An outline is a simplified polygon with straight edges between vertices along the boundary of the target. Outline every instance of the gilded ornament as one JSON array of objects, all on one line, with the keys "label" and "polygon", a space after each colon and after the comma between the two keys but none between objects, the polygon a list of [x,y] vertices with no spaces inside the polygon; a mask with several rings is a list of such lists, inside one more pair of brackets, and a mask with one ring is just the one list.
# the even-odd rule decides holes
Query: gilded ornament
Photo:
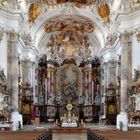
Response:
[{"label": "gilded ornament", "polygon": [[2,40],[4,35],[3,31],[0,31],[0,43]]},{"label": "gilded ornament", "polygon": [[31,5],[30,3],[28,14],[29,18],[29,22],[35,23],[34,22],[41,13],[41,7],[36,3],[32,3]]},{"label": "gilded ornament", "polygon": [[98,14],[102,17],[105,22],[109,22],[110,18],[109,20],[110,11],[109,7],[107,3],[102,3],[104,4],[100,4],[98,7]]},{"label": "gilded ornament", "polygon": [[129,43],[131,40],[131,33],[127,32],[123,32],[125,33],[121,34],[120,39],[121,42],[125,44]]},{"label": "gilded ornament", "polygon": [[131,9],[135,9],[139,7],[140,7],[140,0],[130,0],[129,3],[130,3],[130,7]]},{"label": "gilded ornament", "polygon": [[140,42],[140,33],[139,33],[137,34],[136,35],[137,41]]}]

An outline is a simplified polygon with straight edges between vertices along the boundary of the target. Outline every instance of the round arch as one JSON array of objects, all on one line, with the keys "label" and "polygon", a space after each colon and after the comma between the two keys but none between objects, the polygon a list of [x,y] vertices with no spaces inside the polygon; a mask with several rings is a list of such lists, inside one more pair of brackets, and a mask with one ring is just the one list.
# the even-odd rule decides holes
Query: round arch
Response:
[{"label": "round arch", "polygon": [[[41,15],[40,16],[32,26],[30,30],[30,31],[32,35],[33,40],[35,40],[35,47],[39,47],[38,46],[43,37],[46,33],[44,29],[45,22],[49,19],[55,16],[62,14],[63,13],[61,13],[64,7],[58,7],[60,8],[55,8],[52,10],[47,11]],[[95,27],[94,35],[97,37],[98,41],[99,43],[100,41],[101,48],[103,48],[105,43],[105,39],[109,31],[109,29],[106,24],[104,24],[102,20],[98,18],[96,14],[86,9],[77,9],[78,13],[78,15],[88,18],[94,23]]]}]

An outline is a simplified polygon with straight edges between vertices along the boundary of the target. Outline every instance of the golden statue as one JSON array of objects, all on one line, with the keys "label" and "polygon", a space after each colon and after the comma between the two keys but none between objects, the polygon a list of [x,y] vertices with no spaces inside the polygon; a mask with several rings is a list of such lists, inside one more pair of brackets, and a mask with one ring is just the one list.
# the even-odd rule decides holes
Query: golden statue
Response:
[{"label": "golden statue", "polygon": [[34,23],[35,19],[41,14],[41,8],[38,4],[34,3],[30,4],[28,13],[29,15],[29,22],[30,22]]},{"label": "golden statue", "polygon": [[110,11],[109,7],[107,3],[103,4],[102,4],[98,6],[98,13],[102,18],[105,22],[109,22],[109,19]]}]

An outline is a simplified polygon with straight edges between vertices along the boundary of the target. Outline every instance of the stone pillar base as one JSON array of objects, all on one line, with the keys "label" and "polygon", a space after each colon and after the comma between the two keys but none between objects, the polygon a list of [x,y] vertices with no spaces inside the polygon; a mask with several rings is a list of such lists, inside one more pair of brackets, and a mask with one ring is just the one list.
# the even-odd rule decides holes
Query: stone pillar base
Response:
[{"label": "stone pillar base", "polygon": [[118,130],[124,131],[128,131],[128,116],[126,112],[119,112],[121,113],[117,115],[117,126],[116,126]]},{"label": "stone pillar base", "polygon": [[11,113],[11,117],[12,127],[12,131],[16,131],[22,129],[23,127],[23,118],[21,114],[20,115],[18,111],[15,111]]}]

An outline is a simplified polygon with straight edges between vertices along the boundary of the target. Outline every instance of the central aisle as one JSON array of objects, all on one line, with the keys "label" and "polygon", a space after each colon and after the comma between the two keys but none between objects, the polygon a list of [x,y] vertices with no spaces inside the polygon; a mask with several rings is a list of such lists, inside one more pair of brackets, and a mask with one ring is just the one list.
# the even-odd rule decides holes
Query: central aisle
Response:
[{"label": "central aisle", "polygon": [[53,140],[87,140],[87,135],[85,134],[53,134]]}]

